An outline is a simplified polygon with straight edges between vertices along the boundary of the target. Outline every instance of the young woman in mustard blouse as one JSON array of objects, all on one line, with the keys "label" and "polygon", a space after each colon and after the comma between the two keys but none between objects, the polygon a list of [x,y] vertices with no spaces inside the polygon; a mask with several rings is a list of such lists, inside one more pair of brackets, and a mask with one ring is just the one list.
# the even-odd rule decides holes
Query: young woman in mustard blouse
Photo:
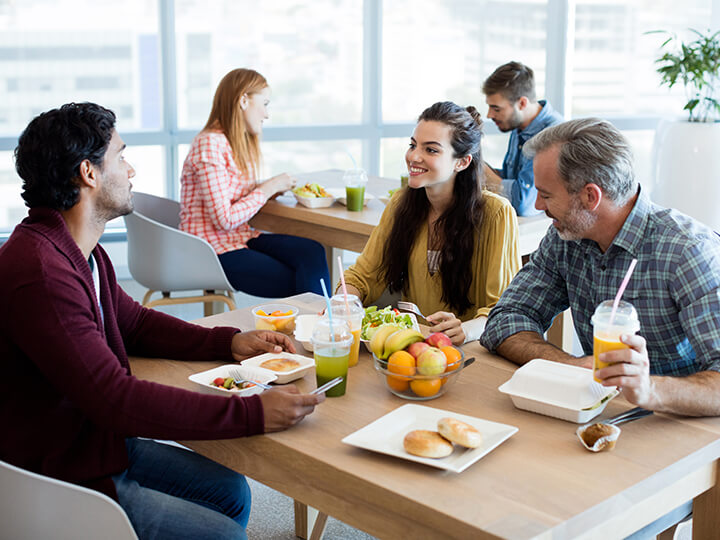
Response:
[{"label": "young woman in mustard blouse", "polygon": [[489,312],[520,267],[517,217],[508,200],[483,190],[481,145],[482,121],[475,107],[463,108],[451,102],[439,102],[426,109],[419,118],[406,155],[409,176],[408,187],[395,193],[357,261],[344,275],[349,293],[357,295],[365,305],[371,305],[386,288],[391,292],[401,292],[404,299],[414,302],[427,317],[433,331],[444,331],[456,345],[478,339],[483,330]]}]

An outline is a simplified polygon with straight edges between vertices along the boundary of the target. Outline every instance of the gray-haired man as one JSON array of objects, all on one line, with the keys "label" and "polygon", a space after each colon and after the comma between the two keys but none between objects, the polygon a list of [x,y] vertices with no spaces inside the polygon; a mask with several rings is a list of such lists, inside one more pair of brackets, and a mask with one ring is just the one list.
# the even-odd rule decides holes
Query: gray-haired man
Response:
[{"label": "gray-haired man", "polygon": [[556,315],[571,307],[575,327],[586,356],[593,352],[591,317],[597,304],[613,298],[632,259],[639,261],[623,297],[638,309],[641,335],[628,335],[621,338],[630,348],[606,353],[601,359],[612,364],[596,373],[606,386],[620,386],[626,400],[648,409],[695,416],[720,415],[720,239],[713,231],[686,215],[654,205],[640,188],[633,174],[631,150],[627,141],[609,122],[588,117],[545,129],[524,146],[534,157],[535,182],[538,192],[536,207],[553,219],[553,224],[538,249],[517,275],[491,313],[481,343],[519,365],[537,357],[591,367],[592,356],[576,358],[546,342],[542,337]]}]

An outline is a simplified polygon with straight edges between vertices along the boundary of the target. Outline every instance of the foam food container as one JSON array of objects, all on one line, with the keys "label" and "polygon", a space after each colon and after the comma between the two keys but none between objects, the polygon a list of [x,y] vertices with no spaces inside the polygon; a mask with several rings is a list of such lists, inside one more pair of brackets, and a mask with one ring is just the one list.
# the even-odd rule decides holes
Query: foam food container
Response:
[{"label": "foam food container", "polygon": [[499,391],[509,395],[517,408],[577,423],[586,423],[603,411],[607,404],[617,393],[615,387],[605,387],[593,380],[592,370],[576,366],[539,359],[534,359],[516,370],[510,379],[499,387]]},{"label": "foam food container", "polygon": [[240,390],[229,390],[212,385],[212,381],[218,377],[225,378],[231,376],[230,372],[231,368],[237,370],[243,378],[267,384],[276,380],[277,376],[272,372],[265,370],[243,366],[239,364],[227,364],[205,371],[193,374],[188,377],[189,380],[201,386],[203,393],[226,395],[232,395],[247,396],[262,393],[263,389],[257,386],[250,387]]},{"label": "foam food container", "polygon": [[294,333],[295,339],[300,342],[306,351],[311,352],[313,351],[313,346],[311,340],[312,332],[315,324],[320,318],[320,316],[315,314],[306,314],[304,315],[300,315],[296,317],[296,327]]},{"label": "foam food container", "polygon": [[293,193],[293,194],[298,202],[303,205],[310,208],[322,208],[331,206],[335,201],[335,197],[304,197]]},{"label": "foam food container", "polygon": [[[284,384],[303,377],[309,370],[314,369],[314,359],[306,357],[301,355],[289,353],[284,351],[279,353],[266,353],[244,360],[241,365],[272,374],[276,376],[275,382],[279,384]],[[282,372],[259,367],[263,362],[275,358],[289,358],[297,361],[300,365],[292,370]]]}]

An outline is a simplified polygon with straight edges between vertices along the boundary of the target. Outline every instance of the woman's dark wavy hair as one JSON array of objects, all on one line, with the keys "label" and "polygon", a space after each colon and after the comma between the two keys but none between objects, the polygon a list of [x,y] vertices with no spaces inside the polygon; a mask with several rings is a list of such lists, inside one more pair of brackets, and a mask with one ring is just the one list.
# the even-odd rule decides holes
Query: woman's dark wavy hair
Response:
[{"label": "woman's dark wavy hair", "polygon": [[28,207],[44,206],[59,210],[68,210],[79,201],[79,189],[76,179],[79,175],[79,166],[85,159],[101,168],[114,128],[116,117],[112,111],[93,103],[70,103],[41,114],[32,120],[20,136],[14,154],[17,173],[23,180],[22,196]]},{"label": "woman's dark wavy hair", "polygon": [[[473,161],[467,168],[457,173],[454,185],[453,199],[449,207],[435,223],[435,232],[439,234],[442,243],[440,265],[442,288],[441,300],[459,315],[473,307],[467,293],[471,285],[473,270],[471,266],[471,260],[475,251],[475,235],[482,221],[484,204],[482,189],[484,182],[481,147],[482,121],[477,110],[471,106],[464,109],[452,102],[439,102],[424,110],[417,120],[439,122],[451,127],[451,141],[455,159],[470,155]],[[422,227],[426,226],[430,207],[425,189],[405,188],[402,193],[384,251],[380,269],[381,277],[391,292],[406,291],[410,253]]]}]

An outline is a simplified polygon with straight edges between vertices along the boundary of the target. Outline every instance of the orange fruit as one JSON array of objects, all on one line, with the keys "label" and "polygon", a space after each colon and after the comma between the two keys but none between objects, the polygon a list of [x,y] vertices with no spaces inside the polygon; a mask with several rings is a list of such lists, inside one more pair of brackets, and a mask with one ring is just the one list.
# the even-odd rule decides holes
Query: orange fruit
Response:
[{"label": "orange fruit", "polygon": [[260,309],[259,309],[256,311],[257,315],[266,317],[267,316],[268,316],[266,312],[264,310]]},{"label": "orange fruit", "polygon": [[393,353],[388,359],[388,372],[404,375],[414,375],[416,370],[416,360],[411,354],[402,350]]},{"label": "orange fruit", "polygon": [[445,354],[447,360],[447,364],[445,372],[452,371],[460,367],[459,361],[462,356],[461,352],[456,348],[452,346],[444,346],[439,349]]},{"label": "orange fruit", "polygon": [[398,392],[403,392],[407,390],[409,386],[409,380],[401,377],[390,376],[386,376],[387,386],[391,389]]},{"label": "orange fruit", "polygon": [[437,378],[431,379],[422,379],[412,380],[410,383],[411,390],[417,395],[421,397],[431,397],[438,393],[442,386],[441,379]]}]

